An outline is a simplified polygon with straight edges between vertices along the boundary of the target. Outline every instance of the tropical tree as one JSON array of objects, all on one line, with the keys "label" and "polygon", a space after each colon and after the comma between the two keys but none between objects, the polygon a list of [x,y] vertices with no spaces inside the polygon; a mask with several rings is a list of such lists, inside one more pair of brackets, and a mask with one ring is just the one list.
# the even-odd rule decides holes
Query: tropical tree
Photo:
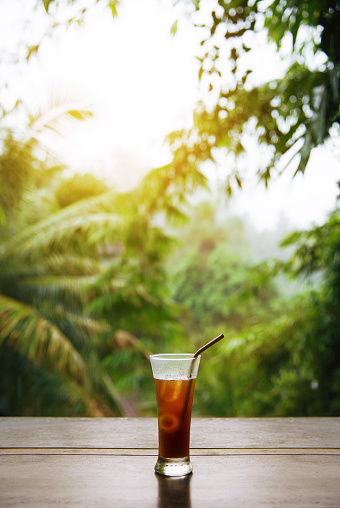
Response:
[{"label": "tropical tree", "polygon": [[[69,385],[69,397],[75,397],[74,386],[78,389],[77,412],[88,414],[102,414],[98,404],[104,408],[104,413],[135,414],[113,383],[107,368],[111,360],[108,354],[115,351],[133,349],[142,355],[143,363],[147,365],[148,349],[139,342],[134,333],[145,338],[150,345],[152,339],[159,338],[171,314],[164,295],[161,261],[169,243],[166,236],[131,208],[133,195],[117,196],[112,190],[97,197],[82,200],[50,215],[46,218],[24,228],[3,242],[0,259],[1,269],[1,349],[6,352],[1,358],[16,357],[35,366],[49,376],[53,374],[63,378],[62,391]],[[126,376],[133,377],[134,371],[131,367]],[[49,403],[45,410],[50,411],[53,404]],[[102,356],[106,358],[104,365],[100,364]],[[68,411],[73,415],[73,407]]]},{"label": "tropical tree", "polygon": [[[282,243],[282,247],[294,247],[294,252],[289,261],[267,264],[266,285],[261,280],[261,270],[248,268],[251,276],[240,282],[241,291],[236,286],[230,298],[219,298],[220,306],[224,302],[224,315],[201,313],[201,330],[209,329],[204,321],[208,314],[224,330],[225,338],[210,355],[200,371],[201,382],[197,387],[196,405],[200,414],[226,416],[336,416],[340,407],[340,372],[339,368],[340,350],[339,319],[339,244],[340,232],[339,209],[331,214],[325,225],[314,227],[310,230],[290,234]],[[278,274],[283,273],[293,280],[303,278],[305,282],[304,291],[291,293],[288,297],[281,293],[274,279]],[[220,270],[214,275],[210,270],[210,283],[219,297],[222,293],[218,285]],[[229,313],[229,302],[236,303],[234,315]],[[225,290],[229,289],[230,277],[225,277]],[[235,265],[228,275],[235,273]],[[267,301],[263,303],[263,297],[268,297]]]},{"label": "tropical tree", "polygon": [[[143,391],[149,351],[156,346],[159,352],[171,343],[180,349],[197,338],[192,332],[186,344],[182,339],[185,335],[176,321],[183,309],[178,304],[190,307],[199,325],[207,330],[218,322],[227,326],[231,334],[220,348],[225,360],[233,365],[228,371],[216,359],[210,363],[209,385],[217,388],[209,399],[202,389],[203,412],[224,414],[334,414],[338,405],[338,372],[330,357],[338,352],[336,284],[331,260],[338,256],[332,240],[338,229],[326,228],[307,238],[296,258],[308,262],[308,253],[329,275],[321,292],[293,302],[284,302],[286,312],[281,314],[269,264],[251,268],[230,245],[230,240],[219,230],[222,245],[216,246],[216,237],[209,235],[190,258],[190,263],[179,265],[173,290],[178,301],[174,305],[169,297],[164,262],[173,243],[163,227],[170,220],[184,220],[184,207],[188,194],[207,185],[200,164],[222,152],[235,154],[235,165],[226,172],[225,190],[230,194],[234,183],[241,187],[243,177],[237,163],[245,153],[244,145],[250,131],[268,150],[268,157],[258,169],[260,178],[268,183],[273,170],[291,152],[300,156],[295,171],[305,171],[312,148],[328,139],[338,129],[339,113],[339,4],[328,0],[303,3],[298,2],[246,0],[217,1],[210,17],[196,21],[203,11],[204,2],[183,2],[202,34],[200,78],[210,97],[196,108],[193,129],[171,133],[168,138],[174,156],[170,163],[149,173],[138,188],[122,195],[96,185],[96,192],[89,193],[82,178],[71,181],[77,197],[68,195],[63,184],[54,184],[58,165],[36,156],[40,132],[53,118],[41,116],[40,122],[33,119],[22,142],[5,133],[0,160],[2,239],[0,255],[1,387],[12,414],[54,414],[62,408],[63,414],[135,414],[136,409],[148,410],[150,385],[145,387],[145,406],[135,404],[134,396]],[[253,81],[251,68],[244,63],[257,39],[262,24],[279,51],[291,36],[291,50],[284,76],[266,83]],[[87,9],[81,9],[77,15],[64,21],[66,26],[82,23]],[[84,116],[73,106],[60,112],[62,118]],[[328,259],[319,256],[321,241],[330,246]],[[59,5],[55,0],[42,2],[48,14]],[[39,52],[39,42],[28,48],[27,59]],[[312,339],[314,327],[322,332],[322,344]],[[321,392],[329,397],[329,406],[322,405],[318,396]],[[104,1],[115,15],[118,2]],[[263,300],[269,313],[265,317],[258,303]],[[310,60],[313,53],[324,61],[320,64]],[[312,402],[304,403],[313,389]],[[218,284],[211,286],[212,277],[217,277]],[[318,347],[327,353],[318,357]],[[327,315],[326,321],[317,320],[321,315]],[[39,195],[39,203],[36,207],[34,197]],[[2,107],[2,117],[9,113]]]},{"label": "tropical tree", "polygon": [[[98,271],[95,260],[88,257],[82,257],[69,247],[71,243],[76,243],[76,237],[71,241],[70,235],[63,251],[61,247],[54,249],[55,241],[65,241],[62,230],[70,229],[70,214],[68,224],[54,232],[58,239],[53,238],[53,225],[58,221],[41,220],[42,216],[48,216],[57,210],[52,199],[45,199],[44,207],[39,196],[41,189],[45,191],[62,168],[49,160],[48,155],[38,158],[35,152],[43,147],[39,143],[39,135],[43,129],[54,129],[60,119],[75,118],[82,119],[90,115],[89,111],[75,109],[64,103],[62,108],[59,103],[54,111],[50,108],[47,115],[41,111],[35,117],[29,116],[28,124],[20,141],[8,130],[3,129],[3,141],[0,159],[1,205],[3,216],[1,235],[0,273],[1,303],[1,349],[3,404],[2,411],[14,414],[20,410],[29,414],[39,411],[36,404],[42,402],[47,411],[52,411],[62,403],[67,403],[73,396],[75,409],[71,408],[69,413],[81,411],[93,413],[97,411],[95,402],[83,387],[88,375],[88,368],[77,343],[85,344],[103,327],[100,323],[80,315],[80,298],[71,298],[72,288],[76,293],[76,287],[68,288],[67,276],[81,275],[83,288],[87,276]],[[59,392],[65,396],[56,396],[58,389],[50,389],[61,384]],[[79,279],[78,290],[82,287]],[[70,381],[63,377],[66,373]],[[71,338],[68,329],[72,329]]]},{"label": "tropical tree", "polygon": [[[176,327],[170,326],[176,309],[167,301],[162,264],[171,242],[154,222],[155,216],[165,210],[168,216],[182,216],[159,173],[150,174],[138,189],[126,194],[118,194],[88,175],[69,179],[68,190],[77,189],[71,198],[65,190],[65,184],[53,178],[57,167],[48,165],[48,159],[38,159],[34,151],[41,148],[37,136],[27,136],[21,143],[9,134],[4,140],[0,162],[4,218],[0,257],[0,315],[1,325],[0,344],[3,367],[1,383],[5,402],[1,411],[14,414],[19,411],[29,414],[62,412],[68,414],[136,414],[137,409],[121,395],[122,386],[127,385],[127,395],[131,396],[130,384],[141,382],[136,371],[148,368],[148,347],[161,336],[172,338]],[[137,356],[136,368],[124,373],[116,369],[115,383],[112,366],[117,357],[121,365],[123,356]],[[64,115],[78,119],[86,116],[85,112],[65,108]],[[41,190],[48,190],[46,207],[37,199]],[[21,185],[16,186],[11,178],[18,178]],[[48,125],[56,124],[50,115]]]},{"label": "tropical tree", "polygon": [[[299,336],[299,327],[295,330],[293,339],[296,345],[296,350],[292,355],[292,360],[296,362],[291,370],[296,374],[295,387],[293,378],[289,383],[288,390],[291,395],[286,412],[289,412],[289,404],[300,404],[306,414],[314,414],[335,415],[339,413],[340,405],[340,371],[339,367],[340,353],[340,311],[340,282],[339,278],[340,238],[340,212],[337,208],[330,216],[324,225],[314,226],[311,230],[293,233],[286,238],[282,244],[284,246],[294,245],[296,249],[293,258],[282,268],[292,277],[303,277],[309,279],[318,275],[322,288],[316,291],[314,286],[307,294],[307,298],[302,300],[302,304],[306,303],[306,307],[297,318],[298,323],[303,315],[304,333]],[[305,386],[311,388],[313,393],[309,393],[309,398],[305,398],[302,389],[298,390],[303,375]],[[301,365],[301,373],[297,370]]]},{"label": "tropical tree", "polygon": [[[219,0],[208,4],[209,15],[201,15],[208,8],[204,1],[195,0],[186,4],[193,7],[187,9],[201,35],[202,54],[198,55],[200,63],[199,75],[203,89],[209,94],[195,110],[193,129],[173,133],[168,137],[175,159],[190,160],[215,160],[219,152],[232,154],[235,158],[234,165],[225,163],[225,189],[229,195],[235,183],[241,187],[245,172],[240,163],[246,152],[247,137],[254,135],[262,147],[266,147],[266,154],[261,157],[261,165],[257,168],[259,177],[267,184],[274,170],[276,174],[287,166],[291,159],[296,158],[295,173],[305,171],[312,149],[339,134],[340,52],[340,3],[335,0],[318,0],[307,2],[279,0]],[[267,34],[268,39],[282,56],[282,75],[265,82],[257,77],[253,79],[252,55],[264,30]]]},{"label": "tropical tree", "polygon": [[[193,129],[179,131],[169,134],[168,139],[174,158],[167,168],[170,175],[179,164],[184,176],[186,168],[190,173],[192,165],[207,160],[215,161],[218,154],[228,153],[234,157],[234,162],[229,158],[225,164],[225,191],[230,194],[235,185],[240,187],[246,172],[243,161],[249,136],[255,137],[265,151],[258,168],[258,175],[267,185],[272,173],[281,172],[293,158],[296,172],[305,172],[312,149],[330,139],[339,138],[339,71],[340,65],[339,46],[340,4],[338,0],[315,0],[307,2],[296,0],[195,0],[173,0],[174,5],[181,8],[181,13],[171,29],[174,35],[180,23],[183,13],[192,20],[201,37],[201,50],[197,57],[200,63],[199,76],[202,86],[202,102],[196,106]],[[73,9],[62,9],[56,0],[43,0],[42,4],[50,17],[50,24],[44,36],[49,36],[62,27],[82,24],[88,12],[94,4],[82,5],[75,0],[65,3]],[[267,33],[268,42],[275,46],[281,61],[281,74],[267,82],[254,76],[252,56],[261,40],[262,33]],[[110,10],[114,18],[119,12],[119,0],[101,0],[101,4]],[[44,37],[28,46],[27,60],[39,52]]]},{"label": "tropical tree", "polygon": [[[195,109],[193,128],[169,133],[168,140],[173,153],[173,162],[166,167],[170,175],[180,165],[183,173],[190,172],[193,165],[210,159],[214,162],[226,153],[234,158],[234,162],[230,157],[224,162],[225,172],[225,190],[230,195],[235,185],[240,187],[247,171],[244,166],[248,137],[255,137],[265,151],[257,168],[259,177],[267,184],[273,172],[277,174],[286,168],[294,158],[295,172],[305,172],[312,148],[339,136],[339,69],[340,63],[339,46],[340,3],[336,0],[315,0],[308,2],[275,0],[172,0],[181,13],[171,29],[174,35],[180,23],[183,13],[192,20],[201,37],[201,50],[197,56],[200,62],[199,73],[202,90],[202,100]],[[267,82],[253,74],[252,55],[262,40],[262,33],[267,33],[268,42],[275,46],[281,62],[281,74]],[[60,11],[58,3],[54,0],[42,1],[46,11],[51,17],[51,26],[45,35],[50,35],[57,27],[83,23],[88,10],[95,5],[79,6],[79,10],[65,11],[65,16],[57,20],[56,15]],[[110,9],[114,18],[119,13],[119,1],[101,0],[101,4]],[[31,47],[29,57],[38,52],[41,41]],[[77,0],[68,3],[77,6]]]}]

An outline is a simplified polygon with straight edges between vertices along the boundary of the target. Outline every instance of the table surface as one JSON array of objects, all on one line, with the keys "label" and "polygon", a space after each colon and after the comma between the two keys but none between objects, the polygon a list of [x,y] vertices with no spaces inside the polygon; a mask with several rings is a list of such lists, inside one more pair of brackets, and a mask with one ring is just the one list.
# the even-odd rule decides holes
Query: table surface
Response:
[{"label": "table surface", "polygon": [[157,456],[157,420],[152,418],[0,418],[0,506],[51,507],[141,507],[145,508],[274,507],[340,507],[340,418],[193,418],[191,433],[191,459],[194,469],[193,475],[182,478],[167,478],[155,474],[153,469]]}]

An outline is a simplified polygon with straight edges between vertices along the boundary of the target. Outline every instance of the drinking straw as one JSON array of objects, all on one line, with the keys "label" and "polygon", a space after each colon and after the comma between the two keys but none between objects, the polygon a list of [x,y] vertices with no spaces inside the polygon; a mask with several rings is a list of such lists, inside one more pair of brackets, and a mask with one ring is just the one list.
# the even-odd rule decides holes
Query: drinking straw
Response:
[{"label": "drinking straw", "polygon": [[194,354],[194,358],[195,358],[199,355],[204,351],[216,343],[223,338],[225,337],[223,336],[225,335],[221,334],[202,347]]},{"label": "drinking straw", "polygon": [[195,359],[204,351],[212,346],[224,337],[224,336],[225,335],[221,334],[209,342],[198,350],[196,352],[193,356],[193,360],[190,367],[189,376],[189,378],[190,380],[193,372]]},{"label": "drinking straw", "polygon": [[191,387],[193,380],[191,377],[193,372],[195,360],[201,353],[212,346],[224,337],[224,336],[225,335],[221,334],[209,342],[198,350],[196,352],[193,356],[193,360],[190,367],[189,374],[189,384],[184,405],[184,409],[182,415],[182,420],[184,419],[187,409],[190,393]]}]

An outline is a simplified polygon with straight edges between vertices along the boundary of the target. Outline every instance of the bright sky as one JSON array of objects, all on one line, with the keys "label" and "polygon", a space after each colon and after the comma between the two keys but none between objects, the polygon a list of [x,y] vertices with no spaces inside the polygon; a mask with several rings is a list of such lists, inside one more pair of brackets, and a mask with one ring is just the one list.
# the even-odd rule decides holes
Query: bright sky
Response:
[{"label": "bright sky", "polygon": [[[174,38],[170,34],[170,28],[175,18],[170,2],[155,0],[124,0],[117,19],[113,21],[109,12],[96,7],[83,28],[67,31],[57,40],[46,41],[38,56],[12,85],[11,91],[17,97],[22,96],[32,111],[47,104],[51,96],[62,97],[66,94],[87,106],[92,103],[96,118],[68,131],[64,138],[54,139],[53,146],[58,155],[75,170],[84,172],[92,170],[121,189],[133,186],[146,171],[170,161],[170,154],[163,142],[165,135],[175,129],[190,126],[195,102],[198,96],[197,61],[194,57],[199,37],[189,24],[182,27]],[[248,215],[259,230],[274,227],[282,212],[299,227],[308,227],[311,222],[321,222],[334,207],[337,190],[335,183],[340,174],[340,164],[328,149],[320,148],[315,151],[305,176],[301,175],[292,182],[289,173],[269,187],[269,192],[255,185],[255,179],[251,180],[244,191],[233,198],[229,206],[229,211]],[[2,0],[0,7],[0,44],[14,44],[21,31],[19,16],[33,16],[29,6],[35,4],[34,0]],[[278,63],[273,60],[272,50],[267,46],[265,59],[263,46],[253,57],[260,76],[274,77]],[[42,25],[47,17],[42,10],[33,14]],[[258,157],[260,153],[256,150],[249,157]]]},{"label": "bright sky", "polygon": [[286,216],[295,227],[303,229],[308,227],[313,223],[321,225],[327,218],[330,212],[335,209],[339,192],[336,182],[340,180],[340,164],[330,147],[321,146],[313,150],[307,169],[304,175],[300,173],[293,178],[297,164],[292,165],[280,176],[272,180],[267,189],[255,179],[246,184],[243,190],[236,195],[230,207],[234,213],[244,215],[250,219],[259,230],[275,228],[281,216]]},{"label": "bright sky", "polygon": [[84,171],[93,170],[123,188],[131,186],[149,169],[168,162],[170,155],[163,142],[166,135],[174,129],[182,128],[190,123],[196,98],[197,82],[197,64],[193,56],[192,42],[181,32],[174,38],[169,33],[175,15],[168,2],[163,3],[156,0],[125,0],[119,12],[119,18],[113,21],[109,10],[93,9],[84,28],[69,30],[57,41],[46,41],[40,52],[38,61],[32,61],[29,74],[17,84],[17,92],[34,111],[47,103],[50,96],[61,97],[67,94],[87,106],[93,104],[95,118],[68,131],[64,139],[53,139],[53,147],[64,161],[77,170]]}]

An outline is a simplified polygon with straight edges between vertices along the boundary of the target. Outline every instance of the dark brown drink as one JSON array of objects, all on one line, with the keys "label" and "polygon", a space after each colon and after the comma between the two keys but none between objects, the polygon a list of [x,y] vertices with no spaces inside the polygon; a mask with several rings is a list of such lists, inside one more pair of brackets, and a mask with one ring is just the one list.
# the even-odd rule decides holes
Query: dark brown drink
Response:
[{"label": "dark brown drink", "polygon": [[173,477],[178,477],[191,474],[193,470],[189,454],[191,414],[195,384],[200,360],[200,354],[196,357],[187,353],[163,354],[149,355],[154,379],[157,402],[159,447],[157,461],[154,468],[157,474]]},{"label": "dark brown drink", "polygon": [[155,379],[155,386],[157,402],[158,419],[159,453],[160,457],[173,458],[183,458],[189,456],[190,433],[191,414],[195,383],[195,379],[166,380],[162,379]]}]

